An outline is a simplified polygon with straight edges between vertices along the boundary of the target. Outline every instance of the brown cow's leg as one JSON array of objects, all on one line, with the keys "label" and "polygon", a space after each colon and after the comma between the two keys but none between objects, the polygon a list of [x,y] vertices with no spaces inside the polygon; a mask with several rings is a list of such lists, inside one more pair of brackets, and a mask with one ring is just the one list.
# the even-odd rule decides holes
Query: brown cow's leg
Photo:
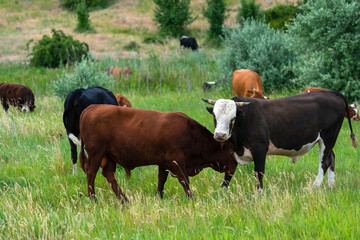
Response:
[{"label": "brown cow's leg", "polygon": [[94,198],[96,201],[95,192],[94,183],[96,175],[98,168],[95,172],[94,169],[87,169],[87,173],[86,171],[87,177],[88,194],[88,195],[90,198]]},{"label": "brown cow's leg", "polygon": [[6,99],[4,97],[1,101],[1,103],[5,111],[7,112],[9,108],[9,105]]},{"label": "brown cow's leg", "polygon": [[116,195],[121,201],[122,203],[129,202],[127,198],[124,193],[123,193],[116,180],[115,175],[116,167],[116,163],[113,161],[109,159],[108,158],[107,164],[103,167],[102,172],[103,176],[106,178],[113,190]]},{"label": "brown cow's leg", "polygon": [[179,163],[175,161],[173,161],[174,165],[172,170],[171,170],[178,179],[178,180],[183,187],[186,194],[189,198],[193,198],[193,195],[190,189],[189,184],[189,178],[185,167],[183,163],[182,165],[181,163],[186,161],[185,160],[180,160]]},{"label": "brown cow's leg", "polygon": [[158,179],[158,183],[157,194],[159,194],[162,199],[163,197],[163,195],[164,185],[167,179],[168,175],[168,171],[165,171],[167,170],[161,167],[159,167]]}]

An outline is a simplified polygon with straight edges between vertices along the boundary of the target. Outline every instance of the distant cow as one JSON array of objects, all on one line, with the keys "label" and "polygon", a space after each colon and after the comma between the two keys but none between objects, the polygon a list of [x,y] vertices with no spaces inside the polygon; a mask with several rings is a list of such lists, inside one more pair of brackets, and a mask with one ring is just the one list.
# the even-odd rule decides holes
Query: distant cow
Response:
[{"label": "distant cow", "polygon": [[117,67],[109,67],[111,68],[107,68],[107,74],[108,76],[112,75],[115,78],[120,78],[122,76],[126,78],[130,76],[129,75],[133,74],[132,73],[131,69],[128,67],[122,68],[124,69]]},{"label": "distant cow", "polygon": [[18,107],[19,110],[28,112],[29,111],[33,111],[35,107],[35,98],[33,93],[30,88],[25,86],[11,83],[1,83],[0,86],[0,92],[1,104],[6,112],[9,108],[9,104],[15,106],[13,107]]},{"label": "distant cow", "polygon": [[[116,163],[124,167],[127,176],[130,177],[130,171],[138,166],[159,165],[157,193],[162,197],[164,187],[169,171],[172,176],[176,176],[188,197],[193,197],[189,185],[189,176],[195,176],[204,168],[208,167],[231,176],[235,172],[237,164],[232,156],[233,152],[231,143],[219,143],[214,140],[211,132],[194,120],[182,113],[176,112],[166,113],[156,111],[106,105],[92,105],[83,111],[80,121],[81,143],[81,149],[79,157],[82,168],[87,176],[88,196],[95,196],[94,181],[99,168],[102,167],[102,174],[107,179],[116,195],[123,202],[128,200],[120,188],[115,178]],[[229,181],[225,178],[223,184],[224,188],[228,186]]]},{"label": "distant cow", "polygon": [[210,91],[212,87],[217,85],[217,83],[215,82],[204,82],[202,85],[202,89],[205,93],[205,91]]},{"label": "distant cow", "polygon": [[[360,115],[359,117],[357,106],[356,108],[355,104],[350,104],[348,105],[349,111],[350,116],[349,114],[351,120],[358,121],[360,120]],[[327,89],[322,88],[312,87],[308,87],[302,92],[305,93],[319,91],[332,91]],[[348,118],[348,115],[345,111],[345,117]]]},{"label": "distant cow", "polygon": [[131,104],[129,100],[124,96],[119,94],[115,94],[115,96],[117,100],[119,106],[126,107],[131,107]]},{"label": "distant cow", "polygon": [[231,82],[232,84],[233,93],[235,97],[245,97],[260,98],[267,99],[267,98],[263,96],[263,85],[260,76],[255,72],[251,70],[247,69],[242,69],[238,70],[234,70],[232,78]]},{"label": "distant cow", "polygon": [[182,36],[180,39],[180,44],[181,50],[182,52],[184,48],[189,48],[193,50],[191,51],[195,51],[199,49],[197,42],[195,38],[188,37],[186,36]]},{"label": "distant cow", "polygon": [[[345,112],[349,113],[348,105],[345,97],[339,93],[332,91],[321,91],[311,93],[282,98],[267,100],[252,98],[244,98],[236,97],[229,100],[220,99],[216,101],[210,100],[203,100],[215,106],[207,109],[213,115],[215,125],[214,138],[218,141],[223,142],[228,140],[234,144],[235,156],[239,164],[244,165],[254,162],[255,173],[258,183],[258,188],[261,192],[263,188],[263,176],[265,172],[265,165],[266,155],[281,155],[290,157],[294,163],[317,143],[319,144],[319,169],[317,177],[313,185],[316,189],[323,182],[324,174],[329,170],[328,175],[328,185],[333,186],[335,182],[334,174],[335,162],[335,155],[333,151],[336,141],[344,119]],[[358,144],[355,134],[353,132],[350,119],[348,120],[353,147],[356,148]]]},{"label": "distant cow", "polygon": [[64,105],[63,121],[69,140],[71,148],[71,155],[73,163],[73,171],[74,175],[76,172],[77,154],[77,150],[76,146],[71,139],[75,136],[79,138],[80,131],[79,124],[80,116],[83,110],[87,107],[92,104],[107,104],[118,105],[117,101],[113,93],[110,91],[101,87],[92,87],[86,89],[80,88],[75,90],[67,95]]}]

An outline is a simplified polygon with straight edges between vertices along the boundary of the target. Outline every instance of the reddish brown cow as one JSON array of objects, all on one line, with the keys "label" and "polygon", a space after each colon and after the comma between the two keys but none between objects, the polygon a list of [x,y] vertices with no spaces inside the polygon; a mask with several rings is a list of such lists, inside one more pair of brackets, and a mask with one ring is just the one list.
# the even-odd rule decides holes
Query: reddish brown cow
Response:
[{"label": "reddish brown cow", "polygon": [[115,94],[115,96],[117,100],[119,106],[126,107],[131,107],[131,104],[129,100],[124,96],[119,94]]},{"label": "reddish brown cow", "polygon": [[239,70],[235,70],[232,77],[232,86],[233,92],[235,97],[246,97],[261,98],[265,99],[267,98],[263,96],[263,85],[260,76],[255,72],[251,70],[247,69],[241,69]]},{"label": "reddish brown cow", "polygon": [[11,83],[1,83],[0,86],[0,93],[1,103],[6,112],[9,108],[9,104],[12,105],[22,111],[33,111],[35,107],[35,98],[33,93],[30,88],[25,86]]},{"label": "reddish brown cow", "polygon": [[124,69],[117,67],[111,67],[107,69],[107,74],[108,76],[112,75],[115,78],[120,78],[122,76],[126,78],[130,75],[132,74],[132,72],[130,68],[128,67],[122,68]]},{"label": "reddish brown cow", "polygon": [[[355,105],[356,104],[349,104],[348,106],[350,118],[351,120],[358,121],[360,120],[360,116],[358,114],[358,110]],[[305,93],[319,91],[330,91],[332,90],[322,88],[312,87],[308,87],[302,92]],[[345,117],[348,118],[348,116],[346,112],[345,113]]]},{"label": "reddish brown cow", "polygon": [[123,167],[130,178],[130,171],[138,166],[155,165],[159,166],[157,191],[162,198],[164,186],[169,172],[172,176],[176,176],[183,187],[187,196],[193,197],[189,186],[189,176],[197,175],[203,168],[210,167],[217,171],[226,173],[223,186],[227,187],[232,175],[236,169],[236,163],[232,155],[233,151],[232,143],[220,143],[215,141],[211,132],[194,120],[182,113],[176,112],[166,113],[156,111],[106,105],[91,105],[83,111],[80,122],[81,150],[79,158],[82,168],[87,176],[88,193],[90,197],[95,195],[94,181],[99,168],[102,167],[102,174],[107,179],[116,195],[123,202],[128,201],[118,184],[115,178],[116,163]]}]

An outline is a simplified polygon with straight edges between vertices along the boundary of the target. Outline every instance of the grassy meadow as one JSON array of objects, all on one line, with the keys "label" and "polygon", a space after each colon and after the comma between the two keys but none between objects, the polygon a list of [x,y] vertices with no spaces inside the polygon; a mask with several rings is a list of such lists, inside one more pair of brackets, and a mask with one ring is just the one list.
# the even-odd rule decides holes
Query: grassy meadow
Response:
[{"label": "grassy meadow", "polygon": [[[351,148],[349,124],[345,120],[334,149],[336,157],[335,188],[328,188],[326,175],[320,188],[315,190],[312,186],[318,172],[319,163],[317,146],[293,164],[289,158],[278,156],[267,156],[264,191],[261,195],[256,192],[256,181],[253,173],[254,163],[238,168],[227,192],[220,187],[224,175],[206,168],[190,180],[190,187],[196,198],[189,201],[177,179],[169,176],[165,185],[164,198],[160,199],[156,194],[158,170],[156,166],[139,167],[133,170],[129,180],[121,167],[117,168],[116,177],[120,186],[130,200],[129,204],[121,205],[106,180],[99,172],[95,182],[97,203],[87,197],[86,176],[79,166],[77,175],[73,175],[70,148],[62,121],[64,100],[54,95],[50,84],[66,72],[71,73],[72,68],[60,69],[35,68],[29,66],[26,45],[30,39],[39,40],[45,34],[49,35],[51,28],[61,29],[78,40],[88,42],[91,51],[99,60],[103,71],[111,65],[132,68],[133,74],[127,79],[114,79],[109,89],[126,96],[135,108],[149,109],[168,112],[173,111],[183,112],[213,132],[214,128],[212,117],[206,110],[207,105],[200,98],[232,98],[232,88],[226,84],[209,92],[202,92],[201,84],[206,81],[220,81],[223,77],[214,62],[220,49],[205,49],[197,53],[187,52],[180,55],[178,39],[167,39],[164,45],[153,43],[145,44],[142,39],[156,34],[156,24],[152,21],[154,4],[152,0],[115,0],[109,8],[90,12],[90,18],[96,34],[78,34],[73,31],[76,25],[76,15],[61,8],[58,0],[50,1],[44,0],[10,1],[0,0],[0,54],[0,83],[7,82],[22,84],[30,87],[35,95],[35,112],[23,113],[12,107],[6,114],[0,105],[0,239],[219,239],[360,239],[360,179],[359,175],[360,165],[359,154]],[[191,0],[193,13],[200,16],[189,28],[201,45],[205,42],[207,22],[201,13],[205,1]],[[233,25],[239,0],[227,0],[229,18],[225,23]],[[265,90],[265,95],[271,98],[282,97],[300,93],[301,89],[276,93]],[[356,135],[360,140],[360,122],[351,122]],[[136,50],[127,50],[125,46],[134,41],[141,46]],[[277,1],[257,0],[265,8]],[[281,0],[277,2],[294,2],[295,0]]]},{"label": "grassy meadow", "polygon": [[[333,189],[327,188],[327,177],[319,189],[311,189],[318,170],[318,148],[316,147],[294,164],[288,158],[276,156],[267,157],[266,173],[264,178],[265,190],[263,194],[257,194],[255,187],[256,183],[253,173],[253,163],[246,166],[239,166],[227,192],[220,187],[224,175],[207,168],[190,179],[190,186],[195,196],[194,200],[187,200],[182,187],[176,179],[169,176],[165,187],[164,200],[155,195],[157,184],[157,166],[134,168],[131,179],[126,179],[124,171],[119,167],[116,174],[117,180],[131,202],[124,206],[120,204],[104,177],[99,172],[95,184],[98,202],[94,203],[87,197],[86,176],[80,168],[77,175],[72,175],[72,163],[70,157],[70,149],[62,122],[63,100],[50,94],[47,83],[63,70],[38,70],[22,65],[0,66],[1,82],[13,80],[19,83],[26,83],[34,90],[36,97],[36,106],[34,113],[22,113],[11,107],[9,112],[0,111],[0,239],[86,239],[90,238],[101,239],[200,239],[279,238],[283,239],[306,238],[357,239],[360,233],[359,221],[360,209],[359,172],[360,166],[358,154],[351,148],[348,124],[345,120],[335,148],[336,160],[336,183]],[[162,111],[182,111],[213,131],[212,119],[200,98],[230,98],[232,94],[230,88],[203,93],[199,86],[191,89],[142,91],[130,91],[115,89],[114,92],[124,93],[136,108],[150,109]],[[352,122],[356,134],[360,137],[360,129],[359,122]],[[287,92],[269,97],[287,96]],[[199,79],[195,78],[190,81],[195,84]]]}]

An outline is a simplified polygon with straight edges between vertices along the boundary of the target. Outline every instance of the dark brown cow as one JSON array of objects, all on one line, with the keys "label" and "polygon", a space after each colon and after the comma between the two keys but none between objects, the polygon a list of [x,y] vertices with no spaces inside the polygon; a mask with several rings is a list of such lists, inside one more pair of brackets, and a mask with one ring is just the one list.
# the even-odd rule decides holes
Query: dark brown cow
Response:
[{"label": "dark brown cow", "polygon": [[[360,116],[358,114],[358,110],[355,105],[356,104],[348,104],[349,111],[349,115],[351,120],[358,121],[360,120]],[[322,88],[312,87],[308,87],[302,92],[304,93],[320,91],[330,91],[332,90]],[[345,117],[348,118],[349,118],[346,112],[345,113]]]},{"label": "dark brown cow", "polygon": [[120,94],[115,94],[115,96],[117,100],[119,106],[126,107],[131,107],[131,104],[129,100],[124,96]]},{"label": "dark brown cow", "polygon": [[238,70],[235,70],[232,77],[232,85],[233,93],[235,97],[246,97],[261,98],[265,99],[267,98],[263,96],[263,85],[260,76],[255,72],[251,70],[247,69],[242,69]]},{"label": "dark brown cow", "polygon": [[[220,143],[215,141],[211,132],[197,122],[186,115],[178,112],[166,113],[156,111],[106,105],[91,105],[83,111],[80,122],[81,150],[79,157],[82,168],[87,176],[88,193],[90,197],[95,195],[94,181],[99,168],[102,167],[102,174],[107,179],[116,195],[123,202],[128,200],[120,188],[115,178],[116,163],[124,167],[129,178],[130,171],[136,167],[150,165],[159,165],[157,192],[163,197],[163,190],[169,171],[172,176],[176,176],[183,187],[187,196],[192,198],[192,193],[189,187],[189,176],[196,176],[203,168],[210,167],[217,171],[231,175],[235,172],[237,164],[232,156],[233,152],[231,143]],[[227,187],[229,182],[225,179],[222,186]],[[86,149],[84,152],[84,144]]]},{"label": "dark brown cow", "polygon": [[0,93],[1,103],[6,112],[9,108],[9,104],[15,106],[13,107],[18,107],[19,110],[28,112],[28,110],[33,111],[35,107],[34,101],[35,103],[35,98],[33,93],[30,88],[25,86],[11,83],[1,83],[0,86]]}]

